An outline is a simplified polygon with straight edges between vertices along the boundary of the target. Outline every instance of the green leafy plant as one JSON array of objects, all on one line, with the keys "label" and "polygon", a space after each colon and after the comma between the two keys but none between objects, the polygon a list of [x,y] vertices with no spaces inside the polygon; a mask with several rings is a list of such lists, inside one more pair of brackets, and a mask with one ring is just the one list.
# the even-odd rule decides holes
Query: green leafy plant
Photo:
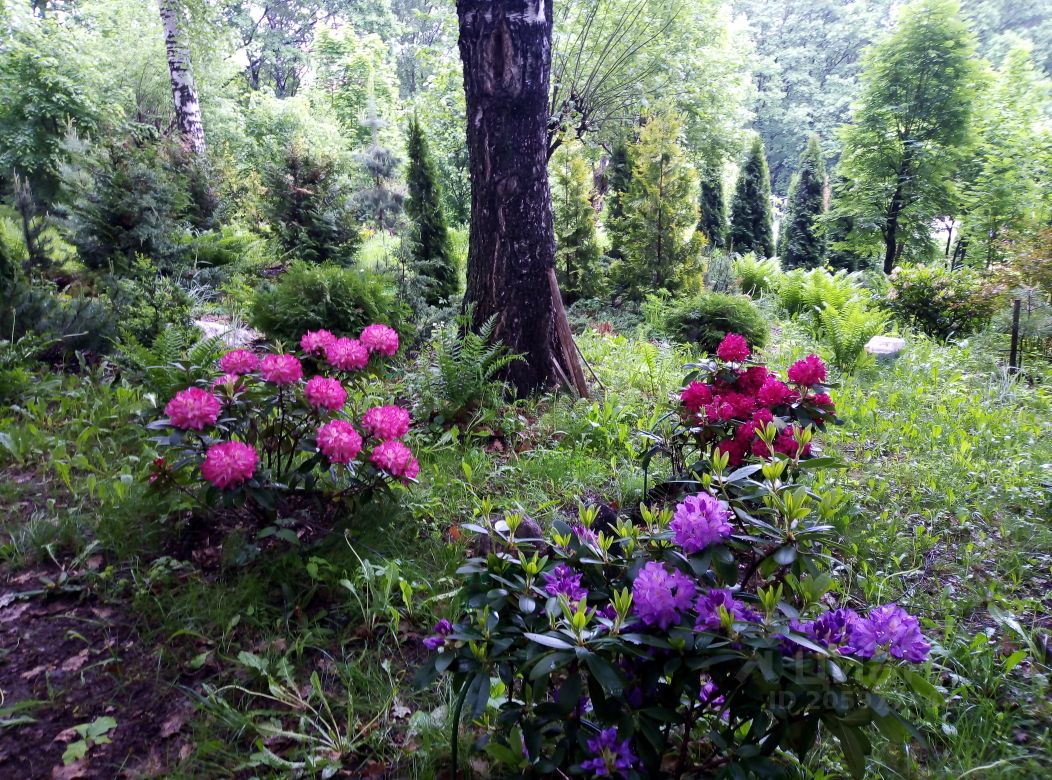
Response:
[{"label": "green leafy plant", "polygon": [[216,362],[226,349],[221,336],[193,339],[190,331],[170,324],[159,333],[151,346],[142,345],[132,334],[124,333],[118,341],[116,362],[126,372],[129,379],[141,384],[148,392],[154,393],[158,401],[165,400],[182,388],[200,381],[214,373]]},{"label": "green leafy plant", "polygon": [[496,321],[495,316],[486,320],[476,333],[470,327],[470,314],[457,317],[453,322],[436,326],[431,341],[421,352],[409,380],[421,419],[431,418],[436,424],[467,423],[480,411],[497,405],[505,396],[505,385],[494,378],[499,372],[520,357],[508,353],[507,348],[493,337]]},{"label": "green leafy plant", "polygon": [[919,329],[931,336],[941,339],[966,336],[986,326],[996,311],[1004,292],[1001,288],[985,282],[977,272],[963,268],[951,271],[942,266],[930,265],[898,267],[889,277],[891,288],[887,300],[887,308],[903,323]]},{"label": "green leafy plant", "polygon": [[865,344],[873,337],[880,334],[887,325],[888,315],[882,311],[869,308],[860,300],[851,300],[839,308],[829,303],[818,312],[818,324],[821,341],[832,350],[834,365],[843,370],[849,370],[856,366],[863,357]]},{"label": "green leafy plant", "polygon": [[753,252],[734,259],[733,271],[740,281],[741,291],[753,298],[758,298],[777,289],[782,274],[778,259],[774,258],[759,259]]},{"label": "green leafy plant", "polygon": [[306,331],[326,328],[338,335],[356,333],[372,322],[385,323],[400,331],[407,327],[405,307],[398,303],[382,278],[369,272],[344,268],[331,264],[313,265],[296,261],[275,282],[261,286],[252,299],[249,314],[250,323],[271,339],[290,344]]},{"label": "green leafy plant", "polygon": [[768,323],[758,308],[748,296],[724,294],[713,292],[704,292],[692,296],[670,301],[653,297],[649,298],[644,308],[648,322],[661,331],[682,341],[694,344],[711,355],[728,332],[742,334],[752,346],[761,347],[768,341]]}]

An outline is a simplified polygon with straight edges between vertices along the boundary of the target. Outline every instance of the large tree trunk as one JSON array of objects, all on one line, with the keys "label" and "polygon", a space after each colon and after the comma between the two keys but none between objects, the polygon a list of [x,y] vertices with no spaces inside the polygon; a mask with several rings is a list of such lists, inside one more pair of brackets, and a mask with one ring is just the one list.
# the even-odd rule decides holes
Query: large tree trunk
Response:
[{"label": "large tree trunk", "polygon": [[555,244],[547,165],[547,129],[552,27],[552,0],[458,0],[459,46],[463,65],[467,115],[467,137],[472,192],[466,306],[472,307],[475,326],[496,315],[495,335],[512,351],[526,357],[509,365],[506,376],[521,396],[558,381],[587,392],[555,283]]},{"label": "large tree trunk", "polygon": [[179,129],[188,148],[195,154],[201,156],[205,151],[205,138],[201,110],[193,78],[189,49],[183,37],[179,19],[180,5],[179,0],[158,0],[160,15],[164,31],[170,77],[172,87],[174,107]]}]

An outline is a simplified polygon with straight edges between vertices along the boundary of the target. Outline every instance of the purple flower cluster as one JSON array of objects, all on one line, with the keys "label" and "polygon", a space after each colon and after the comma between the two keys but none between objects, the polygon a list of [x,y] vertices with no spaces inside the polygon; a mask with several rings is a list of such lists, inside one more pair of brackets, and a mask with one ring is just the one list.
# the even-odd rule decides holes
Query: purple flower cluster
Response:
[{"label": "purple flower cluster", "polygon": [[722,605],[731,616],[735,622],[759,622],[760,616],[742,602],[734,598],[729,589],[713,588],[698,598],[695,607],[697,614],[695,629],[714,632],[720,630],[722,623],[719,609]]},{"label": "purple flower cluster", "polygon": [[593,757],[581,763],[581,770],[594,772],[595,776],[606,776],[611,777],[622,776],[627,777],[629,772],[637,760],[636,756],[632,753],[629,739],[619,741],[616,728],[611,727],[601,731],[598,735],[587,740],[587,746]]},{"label": "purple flower cluster", "polygon": [[688,554],[696,553],[729,537],[733,532],[733,528],[728,522],[730,511],[726,503],[707,493],[700,493],[694,496],[688,496],[677,506],[670,527],[674,533],[674,541]]},{"label": "purple flower cluster", "polygon": [[576,602],[587,598],[588,590],[581,586],[582,574],[574,571],[571,567],[563,562],[553,569],[543,574],[545,582],[545,591],[548,595],[557,597],[564,594],[570,602]]},{"label": "purple flower cluster", "polygon": [[865,620],[860,620],[851,628],[848,643],[843,649],[861,658],[871,658],[879,650],[885,650],[893,657],[919,663],[927,658],[931,645],[926,641],[921,633],[917,619],[895,604],[891,603],[874,609]]},{"label": "purple flower cluster", "polygon": [[815,642],[829,649],[837,649],[842,655],[852,655],[862,658],[872,658],[880,649],[888,652],[892,657],[918,663],[926,659],[931,647],[921,633],[918,620],[893,603],[872,609],[865,619],[852,610],[844,608],[829,611],[813,621],[794,626]]},{"label": "purple flower cluster", "polygon": [[682,613],[688,610],[695,592],[695,583],[691,578],[678,571],[668,572],[662,563],[651,561],[639,572],[632,586],[633,603],[634,611],[644,624],[649,626],[656,625],[663,630],[682,621]]},{"label": "purple flower cluster", "polygon": [[428,650],[435,651],[444,645],[447,637],[452,633],[453,627],[449,620],[445,619],[441,619],[433,628],[434,634],[424,639],[423,644]]},{"label": "purple flower cluster", "polygon": [[698,699],[700,704],[707,708],[718,709],[725,703],[725,698],[720,692],[716,685],[710,679],[701,686]]}]

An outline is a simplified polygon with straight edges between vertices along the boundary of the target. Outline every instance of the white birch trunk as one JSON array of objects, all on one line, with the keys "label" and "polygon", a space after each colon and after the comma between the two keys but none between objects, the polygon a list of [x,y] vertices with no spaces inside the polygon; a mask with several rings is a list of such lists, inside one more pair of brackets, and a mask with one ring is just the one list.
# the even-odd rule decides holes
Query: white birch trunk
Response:
[{"label": "white birch trunk", "polygon": [[179,20],[179,0],[158,0],[160,15],[164,31],[168,63],[173,94],[174,107],[179,129],[189,149],[197,155],[203,155],[205,151],[205,140],[201,109],[193,78],[189,49],[184,40]]}]

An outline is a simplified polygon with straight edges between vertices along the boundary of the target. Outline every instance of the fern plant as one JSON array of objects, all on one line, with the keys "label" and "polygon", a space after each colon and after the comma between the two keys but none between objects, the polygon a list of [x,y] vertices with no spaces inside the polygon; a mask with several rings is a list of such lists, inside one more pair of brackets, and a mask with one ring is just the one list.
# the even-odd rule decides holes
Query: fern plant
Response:
[{"label": "fern plant", "polygon": [[422,351],[412,376],[416,398],[425,415],[439,424],[451,422],[467,423],[479,410],[496,406],[505,395],[506,384],[496,379],[498,373],[521,356],[509,353],[504,345],[494,340],[496,316],[488,318],[476,332],[470,329],[470,313],[456,317],[453,322],[435,326],[430,344]]},{"label": "fern plant", "polygon": [[191,339],[184,328],[169,324],[159,334],[151,347],[145,346],[127,331],[123,331],[118,343],[117,363],[126,373],[129,379],[140,383],[161,402],[168,399],[176,392],[214,373],[216,361],[227,350],[221,335],[200,339],[191,344]]},{"label": "fern plant", "polygon": [[777,289],[782,274],[778,258],[757,258],[752,252],[735,259],[733,263],[733,270],[740,282],[741,291],[753,298],[758,298]]},{"label": "fern plant", "polygon": [[860,300],[856,299],[848,301],[839,307],[827,303],[818,313],[818,334],[823,343],[828,346],[833,355],[833,363],[843,371],[849,371],[857,367],[865,354],[864,347],[869,340],[880,333],[887,325],[887,313],[869,308]]}]

